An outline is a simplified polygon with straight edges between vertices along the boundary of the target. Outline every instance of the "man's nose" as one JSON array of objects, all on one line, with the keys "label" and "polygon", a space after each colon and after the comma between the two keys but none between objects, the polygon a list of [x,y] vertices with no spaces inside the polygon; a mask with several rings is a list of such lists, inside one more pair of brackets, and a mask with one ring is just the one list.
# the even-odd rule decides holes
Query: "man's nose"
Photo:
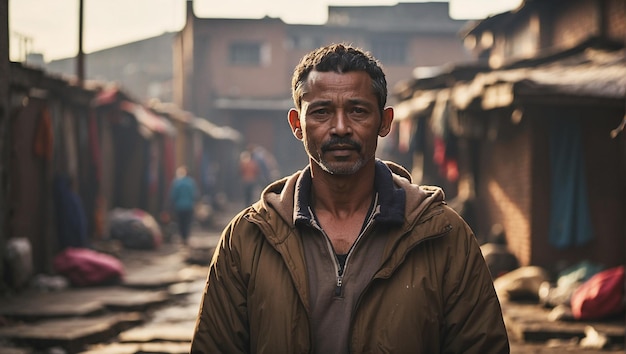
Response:
[{"label": "man's nose", "polygon": [[350,125],[350,121],[346,114],[342,111],[338,111],[335,116],[332,132],[337,135],[342,136],[351,134],[352,130]]}]

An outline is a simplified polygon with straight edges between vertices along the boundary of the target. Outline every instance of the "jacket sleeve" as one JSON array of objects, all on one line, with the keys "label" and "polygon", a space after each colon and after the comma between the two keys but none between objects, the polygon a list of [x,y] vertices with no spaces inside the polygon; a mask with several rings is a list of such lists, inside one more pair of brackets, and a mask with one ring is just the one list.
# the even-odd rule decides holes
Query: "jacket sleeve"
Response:
[{"label": "jacket sleeve", "polygon": [[241,275],[238,251],[232,247],[235,227],[237,221],[233,221],[224,231],[212,259],[191,345],[191,353],[244,353],[249,352],[249,329],[247,313],[246,288],[245,281]]},{"label": "jacket sleeve", "polygon": [[506,328],[502,316],[501,307],[494,288],[492,279],[479,247],[477,240],[468,225],[454,212],[449,210],[453,232],[451,251],[447,258],[449,263],[444,280],[445,332],[442,345],[442,353],[509,353],[510,351]]}]

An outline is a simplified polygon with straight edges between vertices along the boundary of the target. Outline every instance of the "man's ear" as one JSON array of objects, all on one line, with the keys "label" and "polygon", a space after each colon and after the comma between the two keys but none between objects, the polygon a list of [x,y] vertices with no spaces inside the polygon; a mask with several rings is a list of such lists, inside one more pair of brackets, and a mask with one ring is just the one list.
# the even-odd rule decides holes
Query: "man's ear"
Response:
[{"label": "man's ear", "polygon": [[289,124],[294,135],[298,140],[302,140],[303,136],[302,134],[302,130],[300,122],[299,113],[295,108],[293,108],[289,110],[288,114],[288,118]]},{"label": "man's ear", "polygon": [[393,108],[391,107],[387,107],[382,111],[381,123],[378,134],[380,137],[384,137],[390,133],[391,129],[391,125],[393,120],[394,114]]}]

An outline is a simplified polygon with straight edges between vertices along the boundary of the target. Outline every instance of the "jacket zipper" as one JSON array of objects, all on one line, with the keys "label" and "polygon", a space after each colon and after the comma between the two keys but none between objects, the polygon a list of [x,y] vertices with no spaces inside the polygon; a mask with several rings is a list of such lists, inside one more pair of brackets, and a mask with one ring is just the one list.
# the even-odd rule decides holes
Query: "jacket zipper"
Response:
[{"label": "jacket zipper", "polygon": [[361,233],[360,233],[348,252],[344,265],[343,270],[339,268],[339,262],[329,237],[317,222],[314,218],[312,221],[312,225],[323,234],[326,242],[327,248],[331,257],[335,270],[336,277],[335,292],[334,292],[336,297],[341,296],[342,292],[343,281],[343,277],[346,272],[349,262],[351,256],[356,246],[373,223],[374,218],[379,212],[378,206],[376,206],[376,209],[372,212],[367,221]]},{"label": "jacket zipper", "polygon": [[[334,268],[336,276],[336,280],[335,295],[337,296],[341,293],[341,289],[343,282],[343,273],[340,269],[338,260],[331,242],[328,236],[315,219],[311,219],[311,224],[314,228],[321,232],[324,237],[327,249],[331,258]],[[346,261],[347,264],[347,258]]]}]

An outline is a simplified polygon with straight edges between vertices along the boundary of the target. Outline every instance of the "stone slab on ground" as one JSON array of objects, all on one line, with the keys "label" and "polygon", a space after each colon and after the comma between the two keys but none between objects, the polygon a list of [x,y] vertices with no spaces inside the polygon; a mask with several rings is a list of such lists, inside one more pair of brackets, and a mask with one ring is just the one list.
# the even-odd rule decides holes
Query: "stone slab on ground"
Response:
[{"label": "stone slab on ground", "polygon": [[123,287],[111,287],[109,288],[97,289],[95,288],[82,290],[76,294],[77,298],[88,299],[93,299],[102,302],[107,309],[118,311],[135,311],[144,310],[155,305],[159,305],[168,301],[170,296],[167,290],[146,290],[130,289]]},{"label": "stone slab on ground", "polygon": [[0,343],[0,353],[5,354],[34,354],[31,352],[33,351],[28,348],[18,348],[11,346],[9,346],[4,343]]},{"label": "stone slab on ground", "polygon": [[588,349],[581,348],[577,341],[555,340],[551,340],[545,343],[525,343],[515,342],[511,343],[511,349],[510,354],[595,354],[624,353],[623,348]]},{"label": "stone slab on ground", "polygon": [[106,341],[115,336],[120,332],[126,329],[139,324],[144,320],[140,313],[118,313],[92,317],[45,320],[32,323],[24,323],[0,328],[0,338],[11,341],[19,346],[24,345],[33,348],[45,349],[55,347],[60,347],[70,353],[76,353],[84,349],[87,345],[100,342]]},{"label": "stone slab on ground", "polygon": [[190,350],[190,342],[154,342],[152,343],[122,343],[102,344],[90,347],[80,354],[125,354],[148,353],[186,354],[188,354]]},{"label": "stone slab on ground", "polygon": [[9,298],[4,298],[0,305],[0,316],[21,320],[33,320],[46,318],[84,316],[91,315],[104,311],[105,307],[103,303],[94,299],[89,299],[85,301],[68,301],[68,291],[61,291],[57,292],[49,293],[32,292]]},{"label": "stone slab on ground", "polygon": [[191,264],[204,265],[209,265],[212,259],[215,250],[215,246],[211,246],[201,245],[203,246],[194,247],[189,250],[187,254],[186,262]]},{"label": "stone slab on ground", "polygon": [[144,289],[156,289],[166,287],[186,280],[177,272],[167,271],[169,272],[163,272],[151,273],[147,272],[139,274],[134,274],[126,278],[123,283],[124,286],[129,288]]},{"label": "stone slab on ground", "polygon": [[54,292],[29,292],[8,299],[4,299],[0,305],[0,316],[22,320],[34,320],[46,318],[75,317],[82,317],[101,313],[107,310],[119,310],[132,311],[141,310],[153,305],[162,304],[170,298],[166,290],[150,291],[133,289],[117,286],[108,287],[72,288]]},{"label": "stone slab on ground", "polygon": [[503,305],[503,314],[509,333],[513,340],[531,343],[544,343],[554,340],[559,340],[580,339],[585,337],[585,328],[590,325],[597,331],[606,335],[610,340],[613,345],[619,345],[623,348],[626,327],[624,321],[572,321],[560,320],[554,321],[550,320],[549,315],[551,310],[537,304],[509,302]]},{"label": "stone slab on ground", "polygon": [[187,281],[180,271],[184,268],[184,263],[183,256],[175,245],[166,245],[162,248],[167,248],[167,251],[157,250],[152,252],[131,250],[125,250],[122,259],[126,267],[127,271],[124,277],[122,285],[126,287],[135,288],[145,288],[150,289],[163,288],[179,282]]},{"label": "stone slab on ground", "polygon": [[151,321],[155,323],[167,323],[179,325],[181,323],[189,322],[193,325],[195,325],[196,318],[198,314],[200,301],[195,301],[195,296],[194,299],[189,298],[185,303],[175,304],[172,306],[166,306],[156,309],[151,312]]},{"label": "stone slab on ground", "polygon": [[119,334],[118,340],[123,343],[141,343],[158,341],[159,342],[191,342],[194,329],[194,323],[192,322],[183,324],[178,322],[175,327],[171,323],[153,324],[133,328]]}]

